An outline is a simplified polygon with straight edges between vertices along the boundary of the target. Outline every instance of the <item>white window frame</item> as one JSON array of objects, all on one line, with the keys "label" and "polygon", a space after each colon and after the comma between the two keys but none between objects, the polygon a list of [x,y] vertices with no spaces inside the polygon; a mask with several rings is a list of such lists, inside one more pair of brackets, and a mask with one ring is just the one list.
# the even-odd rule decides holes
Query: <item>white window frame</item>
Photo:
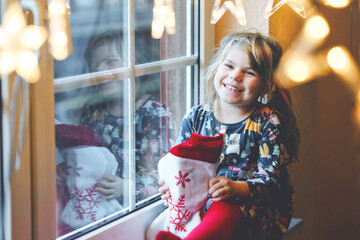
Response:
[{"label": "white window frame", "polygon": [[[188,48],[185,56],[136,65],[135,66],[134,57],[129,58],[128,67],[121,70],[109,70],[105,73],[112,74],[116,74],[120,78],[129,79],[128,90],[129,96],[134,97],[135,87],[135,78],[142,75],[156,73],[186,67],[186,73],[187,79],[186,84],[187,88],[186,101],[186,109],[189,109],[193,104],[198,104],[201,97],[199,91],[201,83],[198,78],[198,74],[192,74],[192,70],[199,72],[199,62],[202,60],[198,53],[203,52],[198,46],[194,46],[194,54],[191,55],[191,47]],[[146,231],[151,223],[165,208],[161,200],[157,201],[142,208],[136,210],[135,197],[135,181],[129,181],[130,196],[133,196],[129,203],[130,212],[129,214],[101,227],[76,238],[77,239],[137,239],[141,240],[145,238]],[[92,85],[91,79],[101,76],[104,72],[99,73],[91,73],[78,76],[59,78],[54,82],[55,92],[59,92]],[[129,5],[130,11],[128,25],[130,32],[127,37],[128,51],[128,56],[134,56],[135,52],[134,45],[135,41],[134,16],[134,0],[130,0]],[[204,0],[198,1],[194,0],[194,4],[195,20],[201,24],[195,26],[194,32],[196,36],[192,36],[199,41],[200,30],[205,21],[202,21],[205,9],[202,5],[206,5],[209,9],[210,4]],[[129,156],[130,160],[129,174],[130,179],[135,179],[135,157],[133,153]],[[191,16],[191,0],[186,0],[187,8],[186,13],[189,25],[192,21]],[[191,46],[191,27],[187,26],[187,46]],[[130,98],[128,108],[134,110],[134,100]],[[128,135],[134,136],[134,128],[129,128]],[[74,234],[72,232],[57,239],[64,239]],[[130,142],[129,149],[134,149],[134,144]],[[128,121],[133,122],[133,116],[130,115]],[[192,82],[192,75],[196,76]],[[195,69],[191,70],[192,66]],[[82,231],[82,228],[77,231]],[[203,44],[198,45],[203,46]]]}]

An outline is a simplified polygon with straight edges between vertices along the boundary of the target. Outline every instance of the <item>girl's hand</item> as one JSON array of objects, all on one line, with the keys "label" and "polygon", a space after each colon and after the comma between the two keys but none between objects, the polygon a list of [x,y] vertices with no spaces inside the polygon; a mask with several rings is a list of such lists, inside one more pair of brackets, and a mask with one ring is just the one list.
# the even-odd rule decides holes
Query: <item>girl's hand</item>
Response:
[{"label": "girl's hand", "polygon": [[212,197],[212,200],[216,202],[218,201],[222,201],[233,197],[240,197],[245,199],[245,198],[249,197],[250,193],[248,184],[246,182],[240,181],[233,181],[223,176],[219,176],[221,177],[216,177],[212,178],[209,182],[209,193]]},{"label": "girl's hand", "polygon": [[56,177],[57,184],[60,185],[66,186],[66,179],[68,175],[67,170],[68,172],[67,166],[65,162],[61,162],[63,163],[58,164],[56,167],[57,176]]},{"label": "girl's hand", "polygon": [[216,177],[212,178],[209,182],[209,193],[212,197],[212,201],[222,201],[226,199],[230,198],[236,194],[234,185],[234,181],[231,180],[223,176],[219,176],[221,177]]},{"label": "girl's hand", "polygon": [[164,180],[162,179],[161,178],[158,182],[161,187],[159,188],[159,192],[162,193],[161,198],[164,202],[164,205],[168,207],[169,205],[168,201],[170,197],[169,187],[166,185],[165,184]]},{"label": "girl's hand", "polygon": [[109,175],[105,174],[101,179],[97,181],[97,187],[94,189],[98,192],[104,197],[104,199],[110,200],[118,197],[122,195],[123,193],[123,179],[115,175]]}]

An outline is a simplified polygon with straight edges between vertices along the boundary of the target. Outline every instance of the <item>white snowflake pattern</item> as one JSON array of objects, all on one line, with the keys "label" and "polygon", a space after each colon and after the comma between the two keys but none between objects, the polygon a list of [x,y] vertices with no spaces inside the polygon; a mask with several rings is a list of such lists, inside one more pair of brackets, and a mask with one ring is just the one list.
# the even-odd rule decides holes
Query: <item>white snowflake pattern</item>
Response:
[{"label": "white snowflake pattern", "polygon": [[156,129],[154,129],[151,131],[151,135],[155,136],[159,134],[158,133]]},{"label": "white snowflake pattern", "polygon": [[254,147],[255,145],[255,143],[253,142],[251,142],[249,143],[250,147]]},{"label": "white snowflake pattern", "polygon": [[185,137],[190,138],[191,134],[190,132],[185,132],[185,135],[184,133]]}]

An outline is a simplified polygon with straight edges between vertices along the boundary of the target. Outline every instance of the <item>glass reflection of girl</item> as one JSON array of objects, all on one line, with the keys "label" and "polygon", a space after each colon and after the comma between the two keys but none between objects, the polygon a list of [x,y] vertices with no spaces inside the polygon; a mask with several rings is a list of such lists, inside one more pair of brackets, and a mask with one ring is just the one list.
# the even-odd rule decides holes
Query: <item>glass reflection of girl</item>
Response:
[{"label": "glass reflection of girl", "polygon": [[[97,90],[100,94],[100,98],[88,104],[83,110],[80,124],[84,126],[89,126],[93,127],[107,148],[115,155],[118,162],[118,167],[116,175],[104,175],[102,179],[98,180],[98,186],[96,190],[102,194],[106,199],[111,199],[116,198],[122,203],[127,194],[128,190],[123,188],[128,180],[128,173],[127,169],[128,163],[128,152],[125,148],[127,139],[123,135],[124,129],[123,88],[124,80],[112,80],[104,84],[96,85]],[[136,136],[135,140],[136,176],[136,198],[137,202],[151,196],[157,192],[158,186],[157,164],[160,158],[167,153],[173,145],[171,138],[174,134],[175,130],[175,126],[170,112],[164,104],[160,102],[152,95],[141,92],[137,92],[137,98],[135,106],[135,113],[134,120]],[[91,39],[85,54],[86,59],[89,71],[93,72],[114,69],[124,66],[124,60],[122,52],[121,35],[115,32],[106,32]],[[142,91],[159,90],[154,88],[154,84],[148,79],[140,79]]]}]

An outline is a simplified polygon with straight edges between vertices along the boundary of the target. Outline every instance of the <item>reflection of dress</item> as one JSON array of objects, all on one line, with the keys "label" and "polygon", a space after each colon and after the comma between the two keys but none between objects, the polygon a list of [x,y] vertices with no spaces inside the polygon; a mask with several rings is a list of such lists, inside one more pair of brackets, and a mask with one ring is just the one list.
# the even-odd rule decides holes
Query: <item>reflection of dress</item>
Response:
[{"label": "reflection of dress", "polygon": [[[156,100],[155,97],[147,95],[140,98],[136,104],[136,110],[134,118],[136,138],[136,152],[135,156],[136,160],[136,200],[138,201],[146,198],[156,193],[158,188],[158,183],[157,164],[161,157],[164,156],[173,145],[172,137],[175,131],[175,125],[171,114],[165,105]],[[80,123],[81,125],[93,127],[107,148],[114,153],[118,162],[118,168],[116,174],[123,178],[127,178],[128,154],[128,150],[124,148],[127,144],[128,139],[124,138],[124,117],[116,117],[110,114],[106,110],[106,104],[99,104],[86,107],[83,111]]]}]

